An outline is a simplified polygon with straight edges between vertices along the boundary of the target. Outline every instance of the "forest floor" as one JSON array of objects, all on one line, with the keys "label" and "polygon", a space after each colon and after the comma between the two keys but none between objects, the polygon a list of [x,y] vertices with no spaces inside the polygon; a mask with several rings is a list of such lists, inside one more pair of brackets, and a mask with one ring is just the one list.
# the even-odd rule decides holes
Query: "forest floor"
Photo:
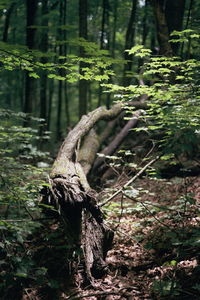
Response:
[{"label": "forest floor", "polygon": [[[107,261],[109,268],[108,274],[102,280],[96,280],[93,287],[81,288],[74,294],[70,296],[63,294],[61,299],[87,299],[94,300],[102,299],[109,300],[126,299],[130,300],[155,299],[200,299],[200,268],[199,264],[200,256],[200,212],[199,208],[200,200],[200,177],[174,178],[170,180],[158,179],[149,179],[148,177],[139,179],[135,182],[131,192],[125,193],[130,197],[118,196],[104,208],[108,225],[115,231],[115,235],[113,248],[108,252]],[[121,179],[111,187],[107,186],[102,193],[100,197],[105,197],[114,190],[118,189],[125,183]]]}]

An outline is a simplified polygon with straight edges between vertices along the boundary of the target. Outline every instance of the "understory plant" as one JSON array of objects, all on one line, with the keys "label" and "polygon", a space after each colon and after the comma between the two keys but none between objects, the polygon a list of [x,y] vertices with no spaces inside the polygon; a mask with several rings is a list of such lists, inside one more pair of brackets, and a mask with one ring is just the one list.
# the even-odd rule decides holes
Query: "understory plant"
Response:
[{"label": "understory plant", "polygon": [[[16,293],[16,298],[29,278],[33,280],[37,278],[37,273],[45,274],[45,269],[41,269],[34,265],[31,253],[28,249],[28,244],[32,235],[42,226],[40,222],[41,212],[38,203],[38,199],[39,191],[45,182],[44,169],[37,167],[37,164],[43,162],[43,165],[47,166],[47,159],[48,153],[43,152],[38,149],[37,145],[40,138],[37,129],[22,126],[26,115],[22,113],[16,113],[6,110],[0,110],[0,193],[0,210],[1,214],[0,221],[0,234],[1,238],[0,247],[0,293],[5,296],[1,299],[10,299],[12,293]],[[48,132],[45,137],[48,138]]]}]

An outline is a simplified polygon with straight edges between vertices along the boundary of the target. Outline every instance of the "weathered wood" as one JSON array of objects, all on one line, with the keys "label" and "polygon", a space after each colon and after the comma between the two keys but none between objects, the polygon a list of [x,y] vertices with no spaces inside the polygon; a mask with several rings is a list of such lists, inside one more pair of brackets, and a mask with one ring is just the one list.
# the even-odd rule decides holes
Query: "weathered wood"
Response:
[{"label": "weathered wood", "polygon": [[76,155],[77,153],[76,148],[81,138],[85,136],[96,123],[101,119],[105,119],[109,120],[115,117],[123,110],[123,106],[120,102],[112,107],[112,109],[108,110],[104,107],[100,107],[86,115],[84,115],[76,126],[69,133],[65,139],[60,149],[57,157],[54,163],[50,176],[52,178],[59,175],[68,177],[71,172],[71,168],[73,169],[71,162],[73,163],[77,159]]},{"label": "weathered wood", "polygon": [[[137,125],[139,118],[140,114],[141,116],[141,111],[137,111],[133,116],[133,118],[127,122],[127,123],[108,146],[101,151],[101,154],[108,155],[112,155],[116,150],[122,143],[132,128],[133,128]],[[105,160],[105,158],[103,157],[98,157],[95,161],[94,165],[93,166],[93,170],[94,172],[101,167]]]},{"label": "weathered wood", "polygon": [[[92,167],[94,167],[93,170],[96,171],[97,169],[96,164],[98,160],[104,161],[104,159],[96,158],[96,155],[100,147],[106,140],[111,134],[119,119],[122,119],[124,115],[123,105],[121,111],[113,120],[109,121],[106,127],[102,133],[98,136],[93,127],[85,137],[83,142],[78,152],[78,160],[83,168],[86,175],[88,174]],[[121,144],[126,137],[130,129],[134,127],[137,123],[139,118],[138,117],[141,112],[135,112],[133,117],[122,129],[117,135],[106,149],[104,149],[102,153],[106,155],[112,155]],[[131,101],[129,104],[130,106],[141,109],[146,109],[147,105],[145,102],[147,95],[141,96],[139,101]]]},{"label": "weathered wood", "polygon": [[[69,260],[74,260],[74,253],[82,260],[88,280],[92,283],[95,278],[99,278],[104,275],[107,269],[105,261],[106,254],[112,244],[113,232],[104,225],[102,213],[97,204],[95,191],[91,189],[86,177],[92,166],[101,143],[106,139],[114,127],[116,121],[111,121],[108,132],[104,131],[99,138],[94,129],[94,125],[100,120],[111,120],[117,117],[123,111],[124,107],[123,103],[119,103],[108,109],[101,107],[82,117],[78,124],[71,130],[65,139],[60,149],[51,171],[49,181],[51,186],[45,190],[44,197],[44,202],[51,204],[58,210],[59,214],[65,225],[66,236],[68,241],[69,255]],[[137,117],[134,121],[135,123],[140,113],[136,112]],[[129,130],[130,127],[125,126],[125,131]],[[137,100],[134,105],[141,105]],[[80,141],[84,138],[83,142]]]},{"label": "weathered wood", "polygon": [[[92,283],[94,278],[98,278],[105,274],[106,268],[105,257],[111,243],[113,236],[112,231],[106,227],[103,221],[102,213],[97,204],[96,197],[96,193],[91,189],[86,177],[90,167],[95,158],[93,153],[99,148],[100,142],[92,128],[98,121],[103,119],[109,120],[116,117],[123,109],[123,105],[120,103],[115,105],[110,110],[100,107],[87,115],[82,117],[78,124],[70,132],[65,139],[60,149],[51,171],[49,181],[51,186],[46,191],[44,198],[48,204],[53,204],[58,210],[61,217],[64,222],[66,230],[66,234],[71,252],[69,250],[69,260],[73,260],[74,252],[84,260],[85,271],[88,280]],[[93,145],[94,149],[90,153],[90,149],[86,148],[88,152],[84,152],[84,146],[79,153],[79,145],[81,142],[81,138],[85,137],[89,131],[89,135],[85,139],[86,146],[90,139],[97,141]],[[91,161],[88,168],[87,161],[88,153],[91,157]]]}]

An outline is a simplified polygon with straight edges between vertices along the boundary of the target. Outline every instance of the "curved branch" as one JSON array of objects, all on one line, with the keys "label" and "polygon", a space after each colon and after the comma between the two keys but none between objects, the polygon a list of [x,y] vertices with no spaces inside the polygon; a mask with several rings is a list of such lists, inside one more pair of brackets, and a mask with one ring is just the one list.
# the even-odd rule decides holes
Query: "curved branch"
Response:
[{"label": "curved branch", "polygon": [[[108,155],[112,155],[116,150],[122,143],[128,134],[131,129],[137,125],[139,118],[140,114],[141,116],[141,111],[139,111],[135,113],[132,119],[128,121],[128,122],[122,129],[119,133],[114,139],[101,153],[101,154]],[[105,159],[104,157],[98,157],[95,162],[93,167],[93,171],[94,171],[100,168],[103,163],[104,163]]]},{"label": "curved branch", "polygon": [[108,120],[116,117],[123,109],[123,105],[122,103],[118,103],[112,107],[112,109],[107,110],[106,108],[102,107],[100,107],[86,115],[82,116],[81,120],[79,122],[69,133],[65,139],[60,149],[57,157],[54,163],[51,175],[52,176],[60,174],[60,170],[66,170],[68,166],[67,165],[68,162],[73,160],[73,157],[78,143],[80,139],[86,135],[90,130],[99,120],[106,119]]}]

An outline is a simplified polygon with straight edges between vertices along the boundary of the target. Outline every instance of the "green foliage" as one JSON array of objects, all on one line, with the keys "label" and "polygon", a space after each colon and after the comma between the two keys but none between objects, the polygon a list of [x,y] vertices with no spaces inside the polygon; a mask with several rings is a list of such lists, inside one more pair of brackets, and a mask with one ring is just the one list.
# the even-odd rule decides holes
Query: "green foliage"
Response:
[{"label": "green foliage", "polygon": [[[155,143],[163,155],[178,157],[194,158],[198,156],[199,149],[200,131],[200,94],[199,83],[200,61],[197,59],[189,59],[184,61],[178,57],[171,57],[149,56],[151,52],[140,45],[138,45],[129,50],[129,54],[134,54],[142,57],[148,53],[149,59],[143,63],[142,70],[143,74],[138,77],[147,84],[141,85],[131,85],[127,87],[109,84],[104,84],[110,92],[115,93],[115,97],[122,101],[131,101],[143,95],[148,95],[147,103],[149,108],[145,111],[143,116],[144,126],[135,129],[136,131],[143,130],[151,135],[161,137],[155,139]],[[190,33],[190,39],[196,39],[196,35],[193,31],[188,30],[178,34],[181,36]],[[131,119],[134,109],[124,105],[131,117],[126,117],[126,119]]]},{"label": "green foliage", "polygon": [[[48,73],[48,77],[58,80],[66,80],[72,83],[80,79],[99,81],[106,81],[114,74],[110,67],[113,63],[119,63],[119,60],[115,60],[108,56],[108,52],[104,50],[100,50],[97,44],[81,39],[77,39],[69,42],[69,44],[78,47],[83,47],[85,52],[85,57],[80,57],[77,55],[72,55],[60,56],[52,52],[44,53],[37,50],[31,50],[31,51],[24,46],[19,46],[1,42],[0,45],[0,62],[5,70],[12,71],[16,69],[25,70],[29,72],[29,76],[35,78],[40,78],[40,74],[41,70],[46,70]],[[82,68],[82,73],[78,72],[80,62],[84,62],[87,66]],[[48,62],[41,62],[41,58],[46,58]],[[55,61],[52,61],[53,57]],[[62,76],[60,71],[62,71]]]},{"label": "green foliage", "polygon": [[180,295],[180,286],[177,281],[176,281],[172,279],[166,279],[164,280],[155,280],[152,287],[153,293],[158,296],[163,298],[168,297],[172,297],[170,298],[176,299],[174,298]]},{"label": "green foliage", "polygon": [[190,39],[199,39],[200,37],[200,35],[194,30],[190,29],[186,29],[182,31],[177,31],[175,30],[172,32],[170,36],[174,38],[170,39],[170,42],[174,43],[189,42]]},{"label": "green foliage", "polygon": [[145,49],[143,45],[137,45],[133,47],[129,50],[124,50],[126,51],[130,54],[129,55],[133,54],[137,57],[143,58],[147,56],[150,56],[152,52],[150,49]]},{"label": "green foliage", "polygon": [[1,211],[0,228],[1,241],[0,246],[0,264],[1,274],[0,272],[1,281],[0,288],[1,294],[5,294],[5,300],[10,287],[14,285],[16,289],[18,285],[23,285],[25,278],[39,278],[37,273],[46,271],[39,268],[34,265],[31,254],[27,252],[27,241],[32,234],[42,226],[37,220],[41,214],[38,204],[38,195],[44,181],[43,175],[45,170],[35,167],[37,161],[46,160],[47,154],[37,150],[36,144],[37,138],[37,130],[30,128],[24,128],[21,124],[26,116],[22,113],[14,113],[10,111],[1,110],[0,113],[0,188],[0,213]]}]

